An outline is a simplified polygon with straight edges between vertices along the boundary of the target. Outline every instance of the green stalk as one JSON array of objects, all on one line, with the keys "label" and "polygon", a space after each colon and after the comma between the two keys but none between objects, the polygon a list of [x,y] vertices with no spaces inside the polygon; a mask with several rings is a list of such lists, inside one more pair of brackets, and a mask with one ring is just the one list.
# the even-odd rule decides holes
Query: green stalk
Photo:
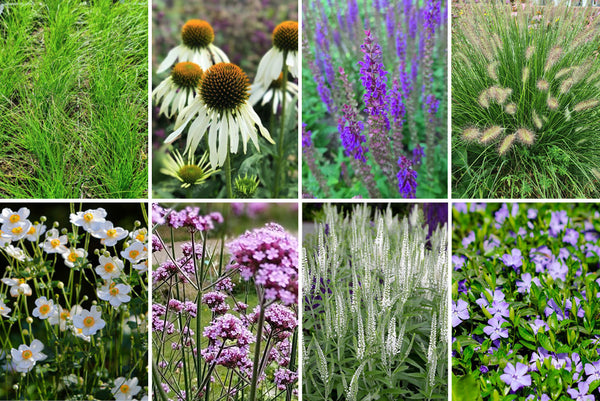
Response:
[{"label": "green stalk", "polygon": [[258,380],[259,373],[258,371],[260,356],[260,349],[262,338],[262,333],[265,316],[265,309],[264,294],[260,294],[260,313],[258,322],[257,333],[257,338],[255,346],[255,350],[253,366],[253,371],[250,392],[250,396],[249,401],[256,401],[256,391]]},{"label": "green stalk", "polygon": [[285,125],[286,93],[286,89],[288,77],[288,68],[286,62],[287,55],[287,51],[284,51],[283,58],[283,67],[282,88],[281,88],[283,96],[282,97],[282,108],[280,125],[280,129],[278,141],[278,149],[276,167],[275,175],[274,198],[278,198],[281,187],[281,182],[280,181],[282,173],[282,167],[284,164],[283,144]]},{"label": "green stalk", "polygon": [[225,165],[226,184],[227,190],[227,196],[229,199],[233,199],[232,185],[231,168],[231,163],[230,158],[231,158],[229,149],[228,148],[227,155]]}]

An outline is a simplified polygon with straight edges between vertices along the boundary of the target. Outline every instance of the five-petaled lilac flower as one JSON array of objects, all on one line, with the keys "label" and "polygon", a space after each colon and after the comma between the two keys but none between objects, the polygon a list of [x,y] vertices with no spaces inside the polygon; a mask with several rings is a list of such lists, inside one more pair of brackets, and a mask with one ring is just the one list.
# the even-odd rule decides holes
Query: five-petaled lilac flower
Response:
[{"label": "five-petaled lilac flower", "polygon": [[580,235],[578,231],[568,228],[570,229],[567,229],[565,234],[563,238],[563,242],[567,243],[575,247],[577,246],[578,239]]},{"label": "five-petaled lilac flower", "polygon": [[595,399],[593,395],[588,395],[589,389],[589,384],[585,382],[579,382],[578,385],[578,390],[572,389],[568,389],[567,392],[572,398],[573,399],[579,401],[594,401]]},{"label": "five-petaled lilac flower", "polygon": [[464,248],[467,248],[471,243],[475,242],[476,238],[475,234],[472,230],[467,236],[462,239],[462,244]]},{"label": "five-petaled lilac flower", "polygon": [[524,387],[531,385],[531,376],[527,375],[528,369],[527,365],[517,362],[516,366],[510,363],[507,364],[504,370],[504,374],[499,377],[506,383],[506,384],[510,386],[512,391],[516,391]]},{"label": "five-petaled lilac flower", "polygon": [[502,328],[501,326],[506,320],[501,317],[495,316],[488,320],[488,326],[484,327],[483,332],[489,336],[492,341],[501,338],[508,338],[508,328]]},{"label": "five-petaled lilac flower", "polygon": [[460,298],[457,302],[452,302],[452,323],[454,327],[458,326],[463,321],[469,319],[468,303]]},{"label": "five-petaled lilac flower", "polygon": [[589,385],[590,384],[597,380],[600,380],[600,361],[596,361],[591,363],[585,364],[585,372],[588,376],[585,382]]},{"label": "five-petaled lilac flower", "polygon": [[516,248],[513,248],[510,254],[507,254],[503,255],[501,259],[507,267],[512,267],[516,270],[520,267],[522,266],[522,254],[520,250]]},{"label": "five-petaled lilac flower", "polygon": [[523,281],[517,281],[517,286],[519,294],[520,293],[529,293],[529,292],[531,288],[531,284],[535,282],[536,286],[541,287],[541,282],[540,284],[539,278],[536,277],[532,279],[532,277],[530,273],[525,273],[521,275],[521,280]]},{"label": "five-petaled lilac flower", "polygon": [[535,209],[531,208],[533,209],[528,209],[527,214],[528,219],[536,219],[538,214],[538,213],[537,209]]}]

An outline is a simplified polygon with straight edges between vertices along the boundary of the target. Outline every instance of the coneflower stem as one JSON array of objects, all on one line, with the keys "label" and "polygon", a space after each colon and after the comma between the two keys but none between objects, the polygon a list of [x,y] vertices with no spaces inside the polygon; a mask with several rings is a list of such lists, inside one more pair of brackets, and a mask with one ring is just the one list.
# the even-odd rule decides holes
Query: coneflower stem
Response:
[{"label": "coneflower stem", "polygon": [[284,164],[283,144],[285,125],[286,93],[286,89],[288,77],[288,68],[286,63],[287,51],[284,51],[283,58],[282,84],[281,88],[282,92],[281,111],[280,131],[278,141],[278,150],[275,175],[274,198],[279,197],[280,187],[280,181],[282,174],[282,168]]},{"label": "coneflower stem", "polygon": [[255,346],[255,353],[254,357],[252,378],[250,390],[250,396],[249,401],[256,401],[256,390],[258,382],[259,371],[260,351],[262,336],[263,327],[265,315],[265,309],[264,294],[260,294],[260,312],[258,322],[256,343]]},{"label": "coneflower stem", "polygon": [[233,199],[232,185],[231,174],[231,163],[230,159],[231,159],[229,150],[228,149],[225,164],[226,185],[227,189],[227,195],[229,199]]}]

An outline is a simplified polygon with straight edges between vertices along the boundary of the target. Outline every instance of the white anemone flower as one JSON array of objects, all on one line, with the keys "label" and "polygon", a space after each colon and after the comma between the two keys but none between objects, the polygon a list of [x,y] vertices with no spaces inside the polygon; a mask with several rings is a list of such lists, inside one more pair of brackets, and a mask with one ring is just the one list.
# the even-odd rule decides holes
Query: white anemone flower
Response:
[{"label": "white anemone flower", "polygon": [[131,291],[131,287],[127,285],[123,284],[117,284],[112,282],[103,286],[97,291],[98,298],[105,301],[108,301],[113,307],[118,308],[122,303],[126,303],[130,301],[131,297],[127,294]]},{"label": "white anemone flower", "polygon": [[148,270],[148,261],[146,260],[142,262],[131,266],[140,273],[138,274],[142,274],[147,272]]},{"label": "white anemone flower", "polygon": [[271,143],[275,144],[267,129],[263,126],[259,117],[248,102],[249,81],[246,75],[238,66],[228,63],[221,63],[213,66],[206,71],[201,81],[199,94],[192,103],[181,112],[177,119],[175,126],[176,130],[166,139],[165,143],[171,143],[179,137],[191,121],[187,136],[186,151],[193,153],[206,133],[208,132],[209,161],[213,169],[224,165],[228,152],[237,153],[241,135],[244,154],[246,153],[248,139],[252,140],[255,147],[259,150],[257,127],[263,137]]},{"label": "white anemone flower", "polygon": [[16,349],[12,348],[11,351],[12,361],[17,372],[28,372],[32,370],[36,363],[36,362],[41,361],[47,358],[47,356],[41,352],[44,347],[43,343],[35,338],[29,346],[22,344]]},{"label": "white anemone flower", "polygon": [[0,215],[0,223],[13,224],[26,220],[30,214],[30,210],[26,207],[22,207],[16,212],[11,209],[7,208],[3,209]]},{"label": "white anemone flower", "polygon": [[44,243],[39,245],[47,253],[64,253],[69,252],[69,249],[64,245],[68,243],[67,235],[60,235],[58,229],[52,228],[54,229],[49,230],[46,236]]},{"label": "white anemone flower", "polygon": [[11,238],[12,241],[17,241],[22,239],[26,236],[32,225],[32,223],[28,220],[21,220],[15,223],[4,223],[0,228],[1,231]]},{"label": "white anemone flower", "polygon": [[132,240],[144,243],[147,241],[148,230],[143,227],[141,228],[131,232],[129,236]]},{"label": "white anemone flower", "polygon": [[101,243],[107,247],[114,246],[121,240],[127,237],[129,232],[121,227],[114,227],[112,222],[108,221],[94,225],[92,233],[93,237],[101,239]]},{"label": "white anemone flower", "polygon": [[91,209],[84,211],[77,212],[76,214],[70,214],[70,222],[75,225],[82,228],[90,233],[93,229],[92,225],[105,222],[105,217],[107,216],[107,212],[102,208],[97,209]]},{"label": "white anemone flower", "polygon": [[34,223],[30,228],[27,233],[25,237],[28,240],[32,242],[37,242],[42,234],[46,231],[46,227],[44,224],[38,223]]},{"label": "white anemone flower", "polygon": [[[276,114],[279,106],[282,102],[284,94],[283,91],[283,75],[281,72],[278,78],[266,86],[262,83],[256,82],[252,85],[250,98],[249,99],[249,103],[253,105],[257,104],[259,102],[263,106],[271,102],[272,106],[272,113]],[[298,96],[298,86],[292,82],[286,82],[286,92],[285,94],[286,104],[290,104],[294,97]]]},{"label": "white anemone flower", "polygon": [[5,251],[8,255],[17,260],[23,262],[26,260],[30,259],[21,248],[13,246],[14,245],[8,245],[5,249]]},{"label": "white anemone flower", "polygon": [[12,309],[10,308],[5,304],[3,300],[0,300],[0,316],[9,317],[9,313],[10,313]]},{"label": "white anemone flower", "polygon": [[10,286],[10,293],[12,297],[17,297],[22,294],[28,296],[32,296],[32,290],[30,286],[26,283],[26,279],[16,279],[4,278],[0,281],[5,284]]},{"label": "white anemone flower", "polygon": [[206,21],[197,19],[193,19],[186,22],[183,26],[181,32],[182,44],[170,50],[165,59],[158,67],[157,74],[165,71],[178,60],[182,62],[188,61],[197,64],[204,70],[215,64],[222,62],[229,62],[229,59],[223,51],[211,43],[214,41],[214,32],[212,26]]},{"label": "white anemone flower", "polygon": [[161,104],[159,115],[164,114],[167,118],[171,118],[175,113],[179,113],[184,108],[191,103],[197,93],[199,84],[203,73],[202,69],[196,64],[189,62],[180,62],[175,65],[172,70],[170,76],[161,82],[152,93],[155,102]]},{"label": "white anemone flower", "polygon": [[121,252],[121,256],[126,259],[133,264],[138,263],[142,260],[146,259],[148,255],[147,254],[147,247],[143,243],[135,242],[129,246]]},{"label": "white anemone flower", "polygon": [[36,308],[33,310],[32,314],[33,316],[43,320],[47,319],[57,314],[58,312],[52,300],[48,300],[44,295],[35,301]]},{"label": "white anemone flower", "polygon": [[59,325],[60,331],[65,331],[67,326],[67,322],[71,319],[71,315],[69,311],[63,308],[59,305],[56,305],[57,313],[53,314],[48,318],[48,322],[52,325]]},{"label": "white anemone flower", "polygon": [[82,330],[79,332],[85,336],[91,336],[96,334],[100,330],[105,327],[106,323],[101,317],[101,310],[99,307],[93,308],[89,311],[83,308],[80,312],[73,316],[73,323],[75,328]]},{"label": "white anemone flower", "polygon": [[71,248],[66,252],[61,254],[64,259],[64,261],[65,265],[71,268],[73,268],[77,262],[78,259],[85,259],[87,256],[87,252],[85,249],[81,248]]},{"label": "white anemone flower", "polygon": [[99,260],[100,264],[95,269],[96,273],[103,279],[109,281],[115,278],[118,278],[123,270],[124,264],[118,257],[107,257],[103,255],[99,255]]},{"label": "white anemone flower", "polygon": [[141,391],[141,387],[137,385],[138,383],[138,378],[133,378],[129,380],[123,377],[118,377],[114,382],[115,387],[112,388],[112,393],[117,401],[121,401],[132,400],[135,395]]},{"label": "white anemone flower", "polygon": [[272,81],[276,80],[283,69],[284,61],[287,66],[289,71],[294,78],[298,78],[298,24],[296,21],[284,21],[274,28],[273,35],[273,47],[264,55],[259,64],[255,80],[255,83],[268,87]]}]

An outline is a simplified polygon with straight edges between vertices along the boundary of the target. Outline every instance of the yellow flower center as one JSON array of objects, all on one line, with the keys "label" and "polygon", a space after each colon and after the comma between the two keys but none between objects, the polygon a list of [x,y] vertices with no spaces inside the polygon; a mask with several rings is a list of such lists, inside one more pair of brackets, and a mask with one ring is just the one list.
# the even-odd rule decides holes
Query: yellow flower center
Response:
[{"label": "yellow flower center", "polygon": [[18,235],[22,233],[23,232],[23,228],[19,226],[20,227],[15,227],[11,229],[12,233]]},{"label": "yellow flower center", "polygon": [[124,384],[120,386],[120,391],[125,394],[129,392],[129,386],[125,384]]},{"label": "yellow flower center", "polygon": [[145,241],[145,234],[141,233],[139,234],[135,237],[138,241],[143,242]]},{"label": "yellow flower center", "polygon": [[28,230],[27,234],[32,235],[33,233],[34,235],[36,231],[35,226],[33,226]]},{"label": "yellow flower center", "polygon": [[119,289],[116,287],[111,287],[109,290],[110,295],[115,296],[119,294]]},{"label": "yellow flower center", "polygon": [[88,328],[93,326],[95,322],[95,319],[91,316],[87,316],[83,321],[85,327],[89,327]]},{"label": "yellow flower center", "polygon": [[24,279],[18,279],[19,286],[20,285],[25,284],[26,280]]},{"label": "yellow flower center", "polygon": [[180,87],[189,88],[196,88],[198,85],[203,75],[202,69],[197,65],[191,62],[180,62],[175,65],[171,72],[171,77],[174,82]]},{"label": "yellow flower center", "polygon": [[130,258],[134,259],[138,257],[140,253],[140,252],[136,250],[133,250],[129,252],[129,254]]},{"label": "yellow flower center", "polygon": [[295,21],[285,21],[280,24],[274,29],[273,34],[273,45],[277,48],[283,51],[298,51],[298,23]]},{"label": "yellow flower center", "polygon": [[26,350],[22,352],[22,358],[26,360],[26,359],[30,359],[33,356],[32,351],[28,350]]},{"label": "yellow flower center", "polygon": [[104,267],[106,272],[111,273],[114,269],[115,267],[113,263],[106,263]]},{"label": "yellow flower center", "polygon": [[112,228],[114,229],[111,229],[107,230],[107,236],[113,238],[111,237],[115,237],[117,233],[116,229]]},{"label": "yellow flower center", "polygon": [[92,221],[94,217],[92,213],[88,212],[89,213],[85,213],[83,217],[85,221],[89,222],[88,223]]},{"label": "yellow flower center", "polygon": [[208,69],[201,80],[200,93],[203,101],[211,110],[215,110],[219,112],[238,109],[241,105],[245,103],[249,96],[249,88],[250,84],[247,76],[239,66],[229,63],[219,63]]},{"label": "yellow flower center", "polygon": [[68,257],[69,261],[71,262],[75,262],[77,260],[78,256],[76,252],[71,252]]},{"label": "yellow flower center", "polygon": [[61,312],[60,316],[61,320],[67,320],[68,317],[70,317],[70,313],[68,311],[64,311],[62,312]]},{"label": "yellow flower center", "polygon": [[9,217],[9,221],[14,224],[20,221],[20,216],[17,214],[13,214]]},{"label": "yellow flower center", "polygon": [[181,34],[183,43],[187,46],[193,48],[204,48],[214,41],[214,32],[212,26],[206,21],[197,19],[193,19],[186,22],[182,28]]},{"label": "yellow flower center", "polygon": [[57,238],[50,240],[51,247],[52,246],[54,248],[58,247],[61,244],[59,239]]},{"label": "yellow flower center", "polygon": [[45,304],[41,306],[39,310],[42,315],[44,315],[48,313],[51,309],[51,307],[47,304]]}]

